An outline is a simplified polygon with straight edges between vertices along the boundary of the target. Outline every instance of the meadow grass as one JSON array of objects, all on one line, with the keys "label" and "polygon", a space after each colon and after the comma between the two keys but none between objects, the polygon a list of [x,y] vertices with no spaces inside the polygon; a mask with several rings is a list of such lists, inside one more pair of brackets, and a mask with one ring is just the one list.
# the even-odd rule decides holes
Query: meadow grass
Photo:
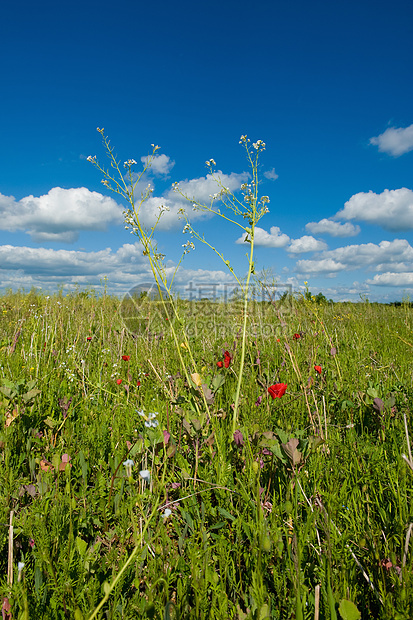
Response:
[{"label": "meadow grass", "polygon": [[[221,619],[356,618],[410,619],[413,613],[411,533],[413,472],[402,454],[410,458],[406,428],[411,429],[413,317],[409,303],[397,307],[365,303],[318,304],[310,299],[295,300],[287,313],[280,304],[256,304],[250,313],[235,434],[233,424],[243,326],[243,308],[211,302],[196,305],[176,302],[188,328],[179,353],[169,324],[162,331],[133,334],[124,327],[117,298],[88,292],[47,296],[35,292],[8,292],[0,298],[0,380],[1,590],[4,618],[131,618]],[[288,387],[280,398],[273,395],[282,383]],[[188,348],[199,370],[194,374]]]}]

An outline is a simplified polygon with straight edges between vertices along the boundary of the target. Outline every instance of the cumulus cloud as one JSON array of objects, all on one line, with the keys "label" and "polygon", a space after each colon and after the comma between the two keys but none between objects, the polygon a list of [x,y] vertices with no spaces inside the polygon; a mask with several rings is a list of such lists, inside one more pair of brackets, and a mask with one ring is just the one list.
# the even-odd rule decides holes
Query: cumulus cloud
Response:
[{"label": "cumulus cloud", "polygon": [[372,137],[370,140],[370,144],[378,146],[378,151],[386,153],[395,157],[399,156],[413,150],[413,124],[408,127],[402,128],[390,127],[383,133],[376,137]]},{"label": "cumulus cloud", "polygon": [[287,250],[290,253],[295,254],[325,250],[328,247],[326,243],[320,240],[315,239],[314,237],[306,235],[300,238],[291,240],[291,242]]},{"label": "cumulus cloud", "polygon": [[0,229],[10,231],[25,231],[37,242],[48,242],[53,241],[71,243],[76,241],[81,230],[92,230],[105,231],[109,224],[118,224],[122,222],[122,209],[112,198],[104,196],[97,192],[92,192],[83,187],[79,188],[63,189],[59,187],[54,187],[46,194],[39,197],[27,196],[18,201],[12,196],[8,197],[0,194]]},{"label": "cumulus cloud", "polygon": [[271,168],[273,169],[264,172],[264,177],[270,180],[274,180],[278,179],[279,175],[275,172],[275,168]]},{"label": "cumulus cloud", "polygon": [[180,191],[189,198],[189,201],[171,188],[159,197],[153,195],[141,206],[140,215],[143,225],[147,227],[153,227],[158,219],[161,205],[169,210],[164,212],[157,226],[157,230],[169,230],[183,225],[179,211],[183,209],[186,213],[191,222],[211,218],[211,213],[193,208],[193,201],[208,205],[212,202],[210,197],[219,192],[219,187],[214,177],[219,179],[223,186],[228,188],[232,193],[239,190],[242,183],[246,181],[248,177],[247,173],[234,173],[226,174],[218,171],[213,175],[209,174],[204,177],[181,181],[179,185]]},{"label": "cumulus cloud", "polygon": [[232,192],[238,191],[240,187],[248,178],[248,173],[230,173],[229,175],[225,174],[218,170],[213,174],[207,174],[206,177],[202,177],[179,182],[180,191],[191,200],[193,198],[198,201],[209,204],[212,196],[220,191],[218,184],[215,179],[219,179],[222,185],[227,188]]},{"label": "cumulus cloud", "polygon": [[320,273],[333,272],[363,268],[379,270],[389,270],[393,264],[396,271],[400,266],[404,269],[407,267],[413,270],[413,249],[406,239],[396,239],[390,242],[388,241],[383,241],[378,244],[369,243],[365,244],[345,246],[334,250],[321,252],[319,256],[311,260],[302,260],[297,262],[296,269],[301,273]]},{"label": "cumulus cloud", "polygon": [[366,281],[369,284],[379,286],[413,286],[413,272],[399,273],[386,272],[382,274],[376,274],[373,279],[370,279]]},{"label": "cumulus cloud", "polygon": [[[19,247],[8,245],[0,246],[0,279],[2,288],[10,288],[23,287],[29,290],[33,285],[50,291],[64,284],[70,289],[74,284],[90,287],[101,288],[103,279],[107,275],[111,292],[121,294],[125,293],[137,284],[154,280],[148,260],[142,255],[142,246],[137,242],[133,244],[125,244],[115,251],[110,248],[94,252],[74,250],[57,250],[41,248]],[[181,267],[175,275],[174,286],[184,296],[189,296],[188,289],[193,297],[206,296],[206,290],[221,292],[219,287],[232,286],[236,284],[234,277],[224,270],[188,269]],[[166,277],[171,277],[177,266],[169,260],[166,267]]]},{"label": "cumulus cloud", "polygon": [[[269,233],[263,229],[259,227],[255,227],[255,234],[254,241],[256,246],[270,247],[275,248],[281,248],[286,246],[290,241],[289,236],[281,232],[280,228],[276,226],[272,226]],[[237,244],[241,244],[245,242],[246,234],[237,239],[236,242]]]},{"label": "cumulus cloud", "polygon": [[[113,198],[91,191],[84,187],[67,189],[56,187],[40,197],[30,195],[17,201],[13,196],[0,195],[0,230],[14,231],[25,231],[35,242],[42,243],[48,242],[73,243],[79,238],[79,232],[88,230],[105,231],[109,225],[117,225],[123,223],[123,209]],[[168,207],[169,211],[165,211],[158,224],[158,230],[168,230],[181,226],[179,210],[184,209],[193,221],[207,218],[213,216],[200,210],[193,210],[191,199],[209,205],[213,194],[219,193],[219,187],[213,176],[209,174],[206,176],[180,182],[180,189],[190,200],[189,202],[171,189],[158,197],[153,194],[140,206],[140,218],[143,225],[148,228],[153,227],[159,218],[160,207]],[[249,178],[247,173],[235,173],[227,174],[217,171],[214,176],[220,179],[221,183],[232,192],[239,191],[241,184]],[[166,175],[173,165],[168,156],[160,155],[154,159],[153,172]],[[135,196],[144,191],[148,184],[154,189],[153,183],[148,182],[148,177],[144,175],[135,190]]]},{"label": "cumulus cloud", "polygon": [[[164,154],[158,156],[154,156],[150,167],[148,172],[161,176],[162,175],[168,175],[176,163],[170,159],[170,157]],[[145,165],[147,164],[149,157],[144,155],[141,159],[142,163]]]},{"label": "cumulus cloud", "polygon": [[327,234],[333,237],[349,237],[358,235],[360,231],[360,227],[358,225],[354,225],[349,222],[343,223],[338,222],[325,218],[317,222],[310,222],[305,226],[306,230],[315,234]]},{"label": "cumulus cloud", "polygon": [[354,195],[346,202],[343,209],[336,214],[335,218],[339,219],[363,221],[372,224],[378,225],[387,230],[394,232],[413,230],[413,191],[406,188],[401,189],[391,190],[386,189],[382,193],[378,194],[371,191],[367,193],[361,192]]},{"label": "cumulus cloud", "polygon": [[334,273],[340,271],[346,270],[346,265],[337,261],[332,258],[319,258],[321,259],[309,260],[301,260],[297,261],[296,266],[296,271],[299,273],[315,274],[322,273]]}]

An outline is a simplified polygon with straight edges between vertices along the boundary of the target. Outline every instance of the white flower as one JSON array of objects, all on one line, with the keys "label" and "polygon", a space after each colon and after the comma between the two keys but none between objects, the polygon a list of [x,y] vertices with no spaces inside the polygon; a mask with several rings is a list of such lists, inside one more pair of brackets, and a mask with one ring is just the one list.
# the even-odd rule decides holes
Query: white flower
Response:
[{"label": "white flower", "polygon": [[143,480],[149,483],[150,481],[150,471],[148,470],[141,470],[139,473]]},{"label": "white flower", "polygon": [[127,168],[133,166],[131,165],[135,165],[138,163],[133,159],[128,159],[128,160],[124,162],[124,167],[126,167]]},{"label": "white flower", "polygon": [[25,565],[25,563],[23,562],[18,562],[18,569],[19,573],[22,571]]},{"label": "white flower", "polygon": [[144,418],[145,422],[144,421],[145,427],[149,428],[153,427],[153,428],[157,427],[159,423],[156,417],[160,413],[156,412],[150,413],[146,415],[143,410],[137,410],[138,415],[139,415]]},{"label": "white flower", "polygon": [[128,477],[131,477],[132,473],[132,467],[134,466],[134,462],[132,459],[128,459],[122,463],[125,467],[126,471]]},{"label": "white flower", "polygon": [[96,155],[94,156],[89,156],[87,157],[87,161],[92,163],[96,163]]},{"label": "white flower", "polygon": [[167,508],[166,508],[164,512],[161,516],[163,518],[168,518],[172,513],[171,509]]},{"label": "white flower", "polygon": [[255,143],[253,143],[253,146],[255,150],[265,150],[265,143],[261,140],[259,140]]}]

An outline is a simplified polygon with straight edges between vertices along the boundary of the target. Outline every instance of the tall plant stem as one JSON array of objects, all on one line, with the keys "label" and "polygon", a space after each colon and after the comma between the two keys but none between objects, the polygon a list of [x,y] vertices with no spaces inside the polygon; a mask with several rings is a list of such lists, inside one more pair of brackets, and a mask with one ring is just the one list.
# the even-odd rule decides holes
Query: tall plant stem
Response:
[{"label": "tall plant stem", "polygon": [[240,394],[245,360],[246,341],[248,317],[248,298],[250,278],[254,270],[253,256],[254,250],[254,224],[251,228],[250,242],[251,246],[250,249],[248,273],[244,290],[244,309],[241,351],[241,355],[235,399],[232,426],[232,435],[235,432],[238,420],[238,414]]}]

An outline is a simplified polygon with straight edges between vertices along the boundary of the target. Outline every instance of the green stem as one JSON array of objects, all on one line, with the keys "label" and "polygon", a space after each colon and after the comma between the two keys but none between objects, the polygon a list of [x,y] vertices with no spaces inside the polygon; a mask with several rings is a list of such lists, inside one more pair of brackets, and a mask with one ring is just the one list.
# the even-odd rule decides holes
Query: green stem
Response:
[{"label": "green stem", "polygon": [[243,371],[245,363],[246,339],[247,333],[248,311],[248,296],[250,279],[254,269],[253,259],[254,247],[254,219],[251,228],[250,243],[251,245],[249,259],[249,267],[244,292],[244,306],[243,329],[242,336],[241,355],[236,392],[234,407],[232,426],[232,436],[235,432],[238,420],[238,414],[240,394],[241,387],[243,376]]}]

